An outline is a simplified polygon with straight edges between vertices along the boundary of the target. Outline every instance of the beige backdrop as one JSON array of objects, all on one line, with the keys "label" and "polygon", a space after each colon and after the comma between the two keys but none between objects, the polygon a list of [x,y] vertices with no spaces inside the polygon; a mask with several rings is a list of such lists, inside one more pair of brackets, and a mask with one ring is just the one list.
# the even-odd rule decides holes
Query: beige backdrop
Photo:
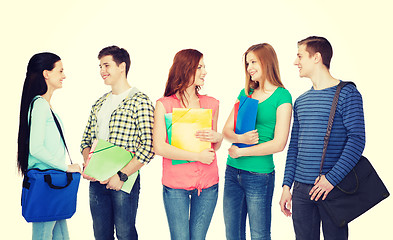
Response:
[{"label": "beige backdrop", "polygon": [[[52,104],[61,117],[65,125],[65,133],[74,161],[83,161],[79,152],[80,140],[91,106],[96,99],[109,89],[103,82],[99,74],[97,55],[102,48],[114,44],[125,48],[130,52],[132,63],[129,76],[130,83],[148,94],[153,102],[162,96],[168,71],[175,53],[183,48],[195,48],[204,53],[208,73],[203,92],[220,99],[219,130],[223,126],[238,93],[244,85],[244,73],[241,54],[252,44],[267,42],[275,48],[279,58],[282,80],[294,99],[311,87],[310,79],[299,79],[297,69],[293,64],[297,51],[297,41],[311,35],[321,35],[329,39],[334,49],[331,71],[336,78],[354,81],[363,95],[367,137],[365,155],[369,157],[389,188],[393,191],[391,146],[392,88],[392,43],[391,24],[393,20],[390,1],[375,0],[362,3],[353,0],[345,1],[262,1],[204,1],[161,1],[157,0],[145,1],[73,1],[26,1],[3,2],[0,18],[1,44],[0,68],[2,84],[0,125],[2,162],[0,209],[0,239],[31,239],[31,224],[26,223],[22,217],[20,204],[21,178],[16,171],[16,147],[20,96],[28,61],[33,54],[44,51],[51,51],[61,56],[67,77],[61,90],[55,93]],[[137,220],[140,239],[170,239],[162,199],[161,172],[161,157],[156,156],[142,171],[142,183]],[[350,225],[350,239],[391,239],[392,196]],[[294,239],[292,221],[280,212],[279,202],[286,151],[275,155],[277,177],[273,204],[272,239]],[[92,226],[88,203],[88,182],[83,180],[80,185],[77,213],[68,222],[71,239],[93,239]],[[228,144],[225,140],[218,154],[221,181],[219,199],[208,234],[207,239],[225,239],[222,205],[223,181]]]}]

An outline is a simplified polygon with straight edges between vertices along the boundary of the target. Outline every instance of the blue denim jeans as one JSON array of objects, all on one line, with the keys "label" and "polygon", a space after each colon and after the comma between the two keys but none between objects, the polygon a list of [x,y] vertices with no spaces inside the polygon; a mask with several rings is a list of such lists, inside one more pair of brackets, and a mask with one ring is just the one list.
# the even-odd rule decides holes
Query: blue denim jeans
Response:
[{"label": "blue denim jeans", "polygon": [[242,240],[246,239],[246,220],[247,214],[249,219],[251,240],[264,239],[271,239],[271,210],[274,187],[275,176],[275,172],[266,174],[262,173],[258,173],[237,169],[227,165],[225,176],[223,208],[224,218],[226,230],[226,236],[228,240]]},{"label": "blue denim jeans", "polygon": [[218,184],[202,190],[198,197],[198,189],[191,190],[175,189],[163,186],[163,198],[169,227],[172,240],[201,240],[205,239],[216,205],[218,196]]},{"label": "blue denim jeans", "polygon": [[348,226],[338,227],[333,223],[323,207],[319,202],[323,200],[316,201],[310,200],[310,196],[309,193],[313,185],[295,182],[293,187],[292,202],[292,216],[296,238],[298,240],[320,240],[320,226],[322,221],[322,227],[324,238],[326,240],[348,240]]},{"label": "blue denim jeans", "polygon": [[33,222],[32,225],[32,239],[35,240],[69,240],[69,236],[67,224],[66,220],[57,220],[59,221],[39,222]]},{"label": "blue denim jeans", "polygon": [[140,187],[140,178],[139,174],[130,193],[130,194],[123,191],[118,191],[106,189],[106,185],[101,184],[98,182],[91,182],[89,190],[90,200],[90,208],[93,221],[93,225],[94,235],[96,240],[114,240],[114,232],[116,229],[116,235],[118,240],[134,240],[138,239],[135,223],[138,204]]}]

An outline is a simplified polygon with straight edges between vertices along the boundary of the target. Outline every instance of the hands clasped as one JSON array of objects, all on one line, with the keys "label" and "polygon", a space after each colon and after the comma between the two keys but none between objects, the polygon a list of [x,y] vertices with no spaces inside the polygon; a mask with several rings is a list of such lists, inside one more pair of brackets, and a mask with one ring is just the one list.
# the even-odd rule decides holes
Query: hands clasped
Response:
[{"label": "hands clasped", "polygon": [[121,190],[122,186],[123,186],[124,182],[120,180],[120,176],[119,178],[118,174],[115,174],[115,175],[108,179],[104,181],[100,181],[101,184],[106,184],[106,188],[109,189],[117,191]]},{"label": "hands clasped", "polygon": [[[222,134],[218,133],[215,131],[211,129],[201,129],[203,130],[198,130],[195,134],[196,138],[202,141],[206,142],[217,143],[221,142],[223,138]],[[214,160],[215,156],[215,152],[213,148],[208,148],[199,153],[197,157],[197,161],[198,161],[205,164],[211,164]]]},{"label": "hands clasped", "polygon": [[[242,143],[251,145],[254,144],[258,144],[259,140],[259,135],[257,130],[253,130],[251,131],[250,131],[240,135],[238,135],[238,139],[237,143]],[[238,158],[243,156],[242,153],[242,149],[234,145],[232,145],[228,150],[228,154],[229,154],[231,158]]]},{"label": "hands clasped", "polygon": [[248,132],[247,132],[243,134],[239,135],[239,139],[238,143],[251,144],[258,144],[259,140],[259,135],[257,130],[253,130]]},{"label": "hands clasped", "polygon": [[198,153],[197,157],[197,161],[198,161],[204,164],[210,164],[214,161],[215,157],[215,153],[214,149],[210,148],[203,150],[202,152]]},{"label": "hands clasped", "polygon": [[223,137],[222,138],[222,134],[218,133],[215,131],[211,129],[202,129],[204,130],[200,130],[196,131],[196,132],[195,136],[201,141],[207,142],[216,143],[221,141]]}]

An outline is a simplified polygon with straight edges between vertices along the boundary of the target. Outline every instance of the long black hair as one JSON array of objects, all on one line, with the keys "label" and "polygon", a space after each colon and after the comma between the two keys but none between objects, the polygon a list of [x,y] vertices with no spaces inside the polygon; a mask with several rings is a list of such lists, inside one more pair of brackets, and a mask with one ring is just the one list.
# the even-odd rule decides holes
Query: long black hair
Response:
[{"label": "long black hair", "polygon": [[28,63],[26,75],[21,98],[20,111],[19,127],[18,138],[18,145],[17,162],[18,168],[20,173],[24,174],[27,170],[28,165],[29,145],[29,141],[30,131],[28,121],[28,112],[30,104],[34,97],[38,95],[42,95],[46,93],[48,88],[45,79],[43,75],[43,71],[46,70],[51,71],[55,67],[55,63],[62,59],[55,54],[47,52],[35,54]]}]

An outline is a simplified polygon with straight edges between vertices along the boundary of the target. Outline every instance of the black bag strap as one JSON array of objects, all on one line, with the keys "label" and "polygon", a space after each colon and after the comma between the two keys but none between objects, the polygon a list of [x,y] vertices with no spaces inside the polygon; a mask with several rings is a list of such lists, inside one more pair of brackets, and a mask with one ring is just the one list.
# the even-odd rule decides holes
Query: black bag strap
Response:
[{"label": "black bag strap", "polygon": [[340,92],[343,87],[348,84],[352,84],[356,86],[353,82],[349,82],[340,81],[340,82],[337,86],[337,88],[334,96],[330,113],[329,118],[327,129],[324,139],[324,144],[321,161],[319,175],[321,178],[323,167],[323,166],[328,145],[334,118],[338,102]]},{"label": "black bag strap", "polygon": [[48,174],[44,175],[44,181],[48,184],[50,188],[57,189],[63,189],[69,186],[71,183],[73,179],[73,177],[72,173],[67,172],[66,174],[67,178],[67,184],[63,186],[58,186],[53,184],[52,182],[52,178],[50,174]]},{"label": "black bag strap", "polygon": [[[66,142],[62,131],[61,126],[57,118],[52,110],[53,109],[50,109],[56,125],[60,134],[61,137],[64,144],[70,160],[71,164],[73,164],[68,148],[66,144]],[[37,98],[35,98],[31,103],[30,109],[29,124],[29,133],[28,135],[30,139],[31,120],[32,112],[32,111],[35,100],[37,100]]]},{"label": "black bag strap", "polygon": [[62,131],[60,124],[57,118],[51,108],[51,112],[54,119],[56,125],[58,129],[64,144],[70,160],[71,164],[73,164],[68,148],[66,144],[65,138]]}]

